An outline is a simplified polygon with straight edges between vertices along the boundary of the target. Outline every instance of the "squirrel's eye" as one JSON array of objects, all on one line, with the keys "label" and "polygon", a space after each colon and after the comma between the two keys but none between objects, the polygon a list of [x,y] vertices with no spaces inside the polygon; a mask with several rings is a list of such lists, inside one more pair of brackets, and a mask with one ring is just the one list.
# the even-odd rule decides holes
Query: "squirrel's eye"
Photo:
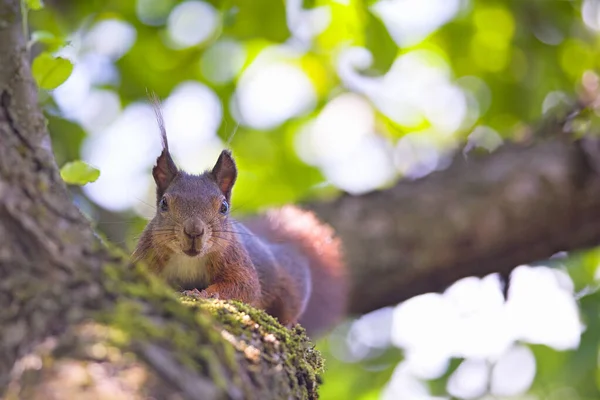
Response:
[{"label": "squirrel's eye", "polygon": [[161,211],[166,212],[168,209],[168,205],[165,197],[162,197],[159,203],[159,207]]},{"label": "squirrel's eye", "polygon": [[223,200],[222,204],[221,202],[220,210],[219,210],[221,214],[226,214],[229,210],[229,205],[227,201]]}]

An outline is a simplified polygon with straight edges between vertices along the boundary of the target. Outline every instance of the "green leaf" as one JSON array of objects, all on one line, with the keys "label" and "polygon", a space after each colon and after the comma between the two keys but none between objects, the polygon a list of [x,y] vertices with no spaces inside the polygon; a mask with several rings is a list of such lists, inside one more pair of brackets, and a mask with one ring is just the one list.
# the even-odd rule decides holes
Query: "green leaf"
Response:
[{"label": "green leaf", "polygon": [[78,160],[66,164],[61,168],[60,173],[63,180],[68,184],[78,185],[82,186],[88,183],[96,181],[100,175],[100,171],[97,169],[82,161]]},{"label": "green leaf", "polygon": [[48,31],[39,30],[32,32],[30,40],[31,44],[36,43],[42,43],[46,45],[46,51],[57,51],[60,47],[64,46],[66,42],[64,38],[57,37],[52,33]]},{"label": "green leaf", "polygon": [[24,0],[26,5],[28,9],[33,10],[39,10],[43,8],[44,6],[43,1],[41,0]]},{"label": "green leaf", "polygon": [[31,36],[31,40],[37,42],[43,42],[43,43],[56,40],[56,36],[52,33],[48,31],[39,30],[37,31],[32,32]]},{"label": "green leaf", "polygon": [[73,69],[73,65],[69,60],[59,57],[53,57],[49,52],[43,52],[33,61],[32,70],[33,75],[39,87],[48,90],[54,89],[64,83],[70,75]]}]

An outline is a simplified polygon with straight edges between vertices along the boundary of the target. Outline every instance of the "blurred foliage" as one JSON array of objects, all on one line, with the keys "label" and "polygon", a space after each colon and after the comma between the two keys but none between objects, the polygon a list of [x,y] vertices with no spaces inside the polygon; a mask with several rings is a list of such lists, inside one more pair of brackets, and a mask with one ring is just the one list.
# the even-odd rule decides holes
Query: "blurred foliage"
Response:
[{"label": "blurred foliage", "polygon": [[[400,46],[380,16],[373,11],[377,1],[299,0],[304,12],[328,6],[329,18],[322,30],[300,46],[304,50],[288,61],[303,70],[314,87],[316,102],[313,108],[272,128],[261,130],[242,124],[236,129],[233,97],[241,76],[266,49],[296,40],[286,16],[286,3],[281,0],[209,0],[218,13],[218,28],[203,42],[186,47],[174,46],[167,37],[166,26],[171,11],[182,2],[178,0],[45,0],[43,9],[40,0],[28,0],[23,3],[31,31],[29,45],[34,53],[33,74],[42,89],[53,89],[67,79],[73,67],[70,61],[56,53],[82,32],[86,32],[101,21],[116,20],[125,22],[135,30],[135,42],[125,53],[113,61],[118,77],[96,86],[118,94],[122,109],[146,98],[148,88],[164,99],[183,81],[198,81],[211,88],[223,104],[223,117],[217,133],[224,143],[230,141],[241,170],[240,180],[236,187],[235,202],[240,212],[250,212],[268,206],[336,194],[336,189],[323,184],[325,179],[321,168],[308,165],[297,154],[295,143],[298,134],[336,96],[350,90],[340,77],[336,68],[341,53],[348,45],[368,48],[373,61],[358,68],[365,79],[387,74],[398,57],[425,49],[448,64],[453,80],[476,99],[478,110],[476,118],[452,134],[456,142],[463,143],[476,125],[484,125],[493,129],[506,139],[519,140],[524,128],[541,117],[546,102],[554,104],[549,94],[563,93],[573,97],[583,73],[599,68],[599,34],[583,23],[581,1],[462,0],[458,11],[449,21],[418,40]],[[600,399],[600,370],[598,364],[600,294],[593,292],[580,300],[580,310],[587,327],[578,350],[561,352],[539,345],[531,345],[537,361],[537,375],[530,392],[539,398]],[[362,361],[342,362],[329,349],[330,342],[324,339],[320,345],[328,356],[328,369],[321,392],[324,399],[379,399],[402,355],[394,348]],[[91,133],[77,122],[62,115],[52,97],[43,91],[39,96],[47,114],[54,148],[59,166],[72,161],[62,172],[64,180],[81,184],[95,180],[97,173],[78,161],[82,144]],[[98,220],[98,227],[116,242],[131,246],[145,221],[132,212],[114,214],[95,205],[77,192],[78,204]],[[208,77],[224,67],[207,56],[225,38],[242,44],[245,52],[242,68],[228,81],[216,82]],[[600,258],[600,250],[570,256],[565,263],[578,291],[594,285]],[[402,125],[377,107],[375,111],[375,125],[380,136],[393,144],[411,132],[432,127],[426,117],[418,126]],[[442,377],[430,383],[431,391],[444,396],[446,380],[459,360]],[[598,6],[589,1],[595,18],[598,25]],[[111,227],[114,220],[127,222]]]}]

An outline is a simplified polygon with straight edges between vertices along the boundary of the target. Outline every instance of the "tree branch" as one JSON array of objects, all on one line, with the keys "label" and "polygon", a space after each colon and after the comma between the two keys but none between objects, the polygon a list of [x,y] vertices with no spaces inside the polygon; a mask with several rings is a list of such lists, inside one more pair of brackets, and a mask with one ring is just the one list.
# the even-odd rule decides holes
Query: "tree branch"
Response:
[{"label": "tree branch", "polygon": [[345,195],[332,203],[316,204],[312,207],[320,217],[335,227],[344,244],[353,282],[350,310],[354,313],[364,313],[384,306],[396,304],[413,296],[432,291],[441,291],[458,279],[468,276],[482,276],[496,272],[507,276],[517,265],[547,258],[557,252],[587,248],[600,243],[600,175],[597,168],[600,164],[599,142],[589,136],[585,140],[575,141],[566,138],[558,123],[544,128],[551,139],[529,145],[507,145],[488,156],[464,158],[458,155],[449,168],[413,182],[403,181],[391,189],[355,197]]}]

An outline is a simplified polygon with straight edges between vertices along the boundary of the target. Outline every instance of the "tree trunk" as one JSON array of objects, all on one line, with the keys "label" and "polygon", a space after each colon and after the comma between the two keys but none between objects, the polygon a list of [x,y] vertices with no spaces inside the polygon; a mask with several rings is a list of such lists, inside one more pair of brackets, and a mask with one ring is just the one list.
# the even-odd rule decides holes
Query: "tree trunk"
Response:
[{"label": "tree trunk", "polygon": [[205,399],[228,398],[235,399],[316,398],[317,375],[322,369],[321,359],[301,330],[287,331],[265,314],[239,303],[183,301],[140,268],[127,265],[126,258],[99,242],[86,220],[70,200],[52,156],[43,116],[37,106],[37,92],[31,77],[21,23],[18,0],[0,0],[0,186],[0,350],[0,394],[3,398],[64,399],[98,398],[111,399],[174,398]]}]

